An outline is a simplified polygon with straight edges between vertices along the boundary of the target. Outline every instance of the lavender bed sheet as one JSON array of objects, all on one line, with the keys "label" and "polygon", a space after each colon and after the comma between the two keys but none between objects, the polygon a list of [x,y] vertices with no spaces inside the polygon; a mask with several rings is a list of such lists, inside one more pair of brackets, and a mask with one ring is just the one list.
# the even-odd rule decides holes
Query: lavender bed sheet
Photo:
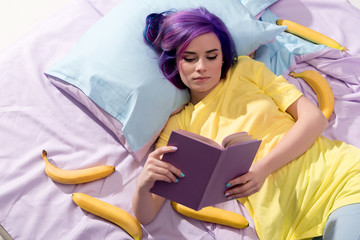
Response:
[{"label": "lavender bed sheet", "polygon": [[[43,74],[45,69],[69,50],[83,32],[102,16],[90,1],[73,1],[52,18],[15,44],[0,56],[0,77],[1,81],[0,96],[0,139],[1,145],[0,162],[1,202],[0,223],[14,239],[104,239],[116,235],[121,238],[122,232],[116,228],[83,212],[72,203],[71,196],[72,192],[85,192],[118,204],[128,211],[130,208],[129,202],[122,196],[130,194],[128,189],[133,189],[133,180],[137,173],[138,165],[132,158],[99,122],[95,120],[78,104],[55,88]],[[74,169],[103,164],[116,165],[116,172],[108,178],[84,185],[61,185],[50,180],[44,173],[44,163],[41,158],[42,149],[47,150],[49,157],[57,166],[67,169]],[[104,4],[104,9],[111,6]]]},{"label": "lavender bed sheet", "polygon": [[[14,239],[131,239],[122,229],[115,225],[82,210],[71,201],[71,194],[75,192],[83,192],[118,206],[131,213],[131,198],[141,166],[95,117],[70,97],[58,90],[43,74],[46,68],[69,51],[79,37],[93,24],[121,0],[74,0],[52,18],[0,55],[0,140],[1,144],[0,159],[0,223]],[[291,19],[330,35],[345,45],[350,49],[349,53],[341,53],[329,49],[309,55],[297,56],[289,71],[316,68],[324,73],[332,86],[336,97],[335,112],[331,119],[331,127],[323,134],[335,139],[342,139],[355,145],[359,145],[356,141],[360,136],[358,128],[360,110],[359,77],[359,66],[360,42],[356,40],[360,33],[356,28],[355,20],[359,22],[360,11],[345,1],[332,0],[321,4],[314,0],[297,0],[289,1],[281,0],[271,6],[271,10],[280,17]],[[167,201],[155,221],[143,229],[144,239],[256,239],[252,222],[247,213],[236,201],[230,201],[219,206],[242,214],[250,220],[250,228],[238,230],[213,224],[209,224],[183,217],[172,210],[170,205]],[[116,165],[116,172],[107,178],[90,183],[78,185],[63,185],[54,182],[44,174],[44,163],[41,157],[42,148],[47,150],[49,159],[63,169],[75,169],[102,164]],[[308,98],[316,99],[310,88],[300,80],[288,79],[302,89]],[[341,25],[345,20],[346,26]]]},{"label": "lavender bed sheet", "polygon": [[293,63],[284,75],[289,81],[294,84],[310,99],[317,104],[316,96],[310,87],[301,79],[294,79],[288,76],[288,73],[292,71],[299,72],[310,69],[320,72],[328,81],[333,90],[335,98],[334,112],[330,119],[330,126],[323,133],[323,135],[332,139],[340,140],[351,144],[360,147],[359,139],[360,134],[360,42],[357,40],[360,35],[360,28],[357,26],[360,22],[360,10],[354,6],[347,0],[330,0],[326,2],[311,0],[302,0],[286,1],[282,0],[275,3],[269,9],[279,17],[285,19],[289,19],[311,28],[331,37],[337,41],[343,46],[347,47],[350,51],[344,52],[328,48],[317,52],[304,55],[295,56]]}]

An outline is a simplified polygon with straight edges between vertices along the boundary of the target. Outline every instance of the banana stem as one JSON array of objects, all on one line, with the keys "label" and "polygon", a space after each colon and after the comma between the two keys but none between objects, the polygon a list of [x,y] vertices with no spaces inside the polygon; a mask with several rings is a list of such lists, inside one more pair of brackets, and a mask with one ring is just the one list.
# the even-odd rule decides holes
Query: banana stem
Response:
[{"label": "banana stem", "polygon": [[44,150],[42,150],[42,157],[43,159],[46,163],[47,165],[49,162],[47,158],[47,152]]}]

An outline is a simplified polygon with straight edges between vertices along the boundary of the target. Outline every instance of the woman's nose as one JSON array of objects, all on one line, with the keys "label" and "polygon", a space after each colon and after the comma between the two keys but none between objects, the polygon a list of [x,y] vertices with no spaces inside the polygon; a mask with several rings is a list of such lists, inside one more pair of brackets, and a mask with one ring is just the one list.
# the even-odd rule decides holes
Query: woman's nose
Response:
[{"label": "woman's nose", "polygon": [[200,59],[197,63],[196,67],[196,71],[201,72],[206,70],[206,66],[205,65],[204,60]]}]

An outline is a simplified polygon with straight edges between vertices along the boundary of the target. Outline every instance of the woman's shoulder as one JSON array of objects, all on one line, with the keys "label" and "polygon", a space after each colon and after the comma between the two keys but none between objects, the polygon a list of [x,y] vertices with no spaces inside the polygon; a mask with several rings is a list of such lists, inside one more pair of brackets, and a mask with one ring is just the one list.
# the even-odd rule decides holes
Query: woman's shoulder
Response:
[{"label": "woman's shoulder", "polygon": [[227,76],[227,78],[239,78],[239,77],[243,79],[251,79],[262,70],[265,68],[265,64],[256,60],[253,59],[248,56],[239,56],[237,59],[237,63],[231,68]]},{"label": "woman's shoulder", "polygon": [[175,123],[175,122],[179,124],[180,125],[185,117],[187,115],[193,111],[194,109],[194,105],[189,102],[181,107],[181,109],[178,109],[178,111],[172,113],[168,120],[168,122]]},{"label": "woman's shoulder", "polygon": [[265,64],[250,57],[246,55],[242,56],[238,56],[237,61],[237,65],[236,63],[235,67],[240,66],[245,66],[243,65],[250,66],[264,66]]},{"label": "woman's shoulder", "polygon": [[239,55],[237,59],[239,63],[240,61],[243,62],[249,61],[253,61],[254,59],[249,56],[245,55],[241,55],[240,57]]},{"label": "woman's shoulder", "polygon": [[182,129],[186,129],[186,117],[194,106],[190,103],[186,105],[180,110],[173,113],[169,118],[166,123],[160,135],[156,144],[156,148],[166,145],[171,133],[173,130]]}]

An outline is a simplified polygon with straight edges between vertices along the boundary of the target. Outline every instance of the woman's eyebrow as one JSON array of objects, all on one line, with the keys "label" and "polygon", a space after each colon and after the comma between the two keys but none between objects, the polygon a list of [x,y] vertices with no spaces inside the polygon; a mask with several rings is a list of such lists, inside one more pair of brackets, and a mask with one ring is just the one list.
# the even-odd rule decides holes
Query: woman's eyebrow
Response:
[{"label": "woman's eyebrow", "polygon": [[[213,49],[206,51],[206,53],[210,53],[215,52],[220,50],[216,48],[214,49]],[[184,51],[184,54],[198,54],[196,52],[188,51]]]},{"label": "woman's eyebrow", "polygon": [[219,51],[219,49],[215,49],[217,48],[206,51],[206,53],[210,53],[214,52]]}]

